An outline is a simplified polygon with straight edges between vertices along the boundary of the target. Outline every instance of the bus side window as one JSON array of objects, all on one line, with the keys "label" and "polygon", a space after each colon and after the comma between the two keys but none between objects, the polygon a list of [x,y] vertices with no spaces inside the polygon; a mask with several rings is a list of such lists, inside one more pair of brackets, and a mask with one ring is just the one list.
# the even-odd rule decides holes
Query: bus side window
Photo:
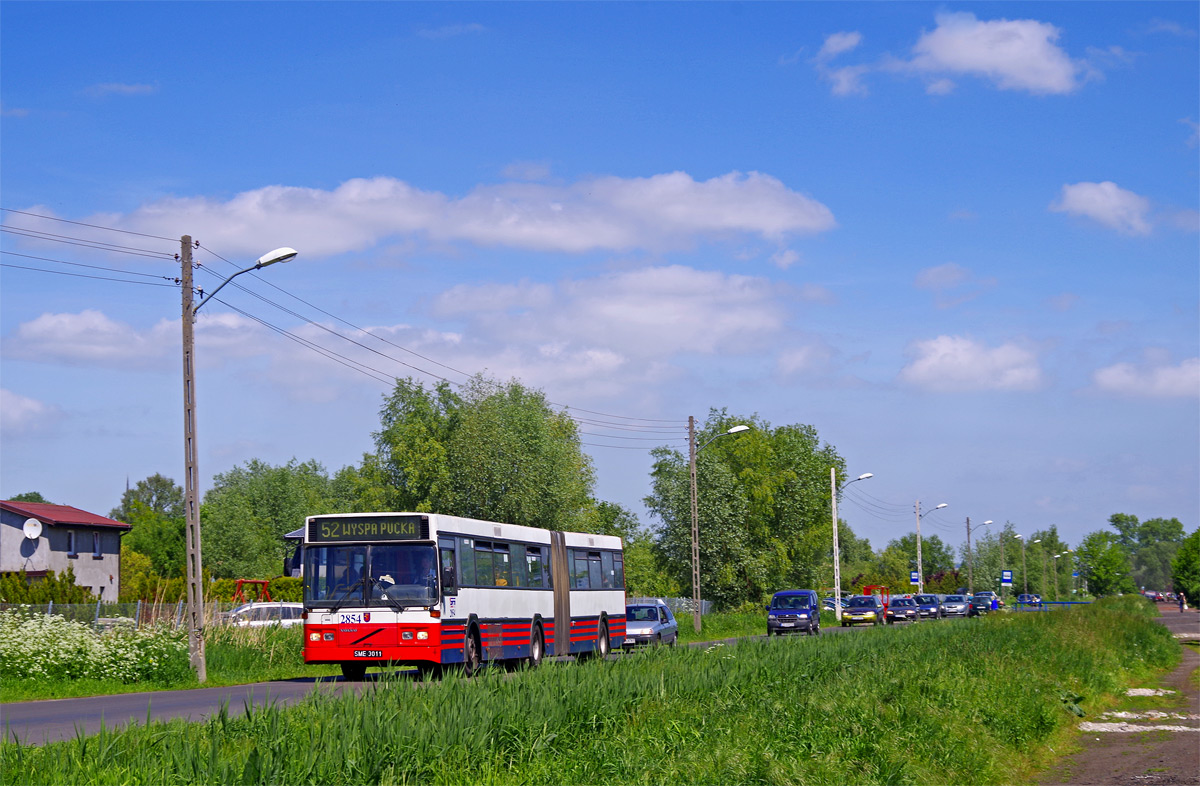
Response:
[{"label": "bus side window", "polygon": [[494,586],[512,586],[509,548],[508,544],[494,543],[493,547]]},{"label": "bus side window", "polygon": [[460,580],[462,586],[477,586],[474,553],[474,544],[471,539],[461,538],[459,553],[461,575]]},{"label": "bus side window", "polygon": [[600,552],[589,552],[587,555],[587,567],[589,579],[587,586],[593,589],[598,589],[602,588],[602,570]]},{"label": "bus side window", "polygon": [[451,538],[439,538],[441,569],[441,581],[444,593],[452,594],[457,590],[457,579],[455,567],[455,540]]},{"label": "bus side window", "polygon": [[602,587],[605,589],[611,589],[615,587],[614,576],[615,575],[614,566],[613,553],[606,551],[601,553],[602,575]]},{"label": "bus side window", "polygon": [[619,588],[623,589],[625,586],[625,581],[623,569],[623,554],[618,552],[614,554],[614,560],[615,588]]},{"label": "bus side window", "polygon": [[493,561],[494,556],[490,542],[475,541],[475,557],[476,579],[477,585],[487,587],[494,586]]},{"label": "bus side window", "polygon": [[526,561],[528,580],[528,586],[533,587],[539,587],[548,586],[548,582],[543,581],[544,571],[543,573],[544,566],[540,547],[528,547],[526,551]]},{"label": "bus side window", "polygon": [[526,546],[519,544],[511,544],[510,549],[511,559],[512,581],[513,586],[522,587],[528,586],[528,582],[526,578]]},{"label": "bus side window", "polygon": [[590,588],[587,554],[586,552],[569,550],[568,554],[571,570],[571,585],[573,589],[586,589]]}]

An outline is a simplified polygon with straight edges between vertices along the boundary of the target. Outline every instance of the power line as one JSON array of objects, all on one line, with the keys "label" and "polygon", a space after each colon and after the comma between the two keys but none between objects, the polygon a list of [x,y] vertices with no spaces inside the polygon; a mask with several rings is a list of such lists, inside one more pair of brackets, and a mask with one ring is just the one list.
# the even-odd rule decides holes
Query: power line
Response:
[{"label": "power line", "polygon": [[105,271],[167,280],[173,282],[176,286],[181,282],[177,277],[165,276],[159,275],[93,265],[37,256],[10,251],[0,250],[1,254],[55,263]]},{"label": "power line", "polygon": [[8,212],[38,218],[45,220],[54,221],[114,232],[155,239],[171,242],[178,242],[176,238],[169,238],[110,227],[75,221],[13,209],[0,207],[0,211]]},{"label": "power line", "polygon": [[5,226],[0,226],[0,231],[46,242],[54,242],[83,247],[102,251],[167,260],[171,260],[175,257],[170,253],[108,243],[69,236],[43,232],[35,230]]},{"label": "power line", "polygon": [[124,283],[148,285],[153,286],[174,287],[178,284],[130,280],[60,271],[19,265],[15,265],[8,263],[0,263],[0,267],[26,270],[75,277]]}]

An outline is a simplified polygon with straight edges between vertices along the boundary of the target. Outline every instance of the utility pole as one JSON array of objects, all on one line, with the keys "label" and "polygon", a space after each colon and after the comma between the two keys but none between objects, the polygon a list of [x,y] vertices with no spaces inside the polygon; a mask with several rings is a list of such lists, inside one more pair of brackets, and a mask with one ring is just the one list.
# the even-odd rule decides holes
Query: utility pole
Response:
[{"label": "utility pole", "polygon": [[695,425],[694,416],[689,416],[688,423],[689,445],[690,491],[692,549],[693,609],[694,629],[698,634],[701,630],[701,605],[699,555],[698,522],[697,483]]},{"label": "utility pole", "polygon": [[968,593],[973,594],[973,558],[971,549],[970,532],[971,534],[970,518],[966,516],[966,528],[968,559]]},{"label": "utility pole", "polygon": [[923,574],[922,559],[921,540],[920,523],[921,519],[920,508],[920,503],[917,499],[915,504],[916,522],[916,547],[918,580],[918,594],[923,593]]},{"label": "utility pole", "polygon": [[187,600],[187,631],[190,662],[199,682],[206,682],[206,669],[204,631],[204,611],[202,590],[200,532],[198,512],[197,483],[196,407],[194,369],[194,331],[192,237],[185,235],[181,239],[181,264],[184,424],[185,462],[185,520]]},{"label": "utility pole", "polygon": [[836,619],[840,622],[842,618],[841,593],[840,555],[839,546],[839,527],[837,507],[837,500],[836,467],[831,467],[830,471],[831,483],[833,552],[834,566],[834,582],[835,590],[834,607]]},{"label": "utility pole", "polygon": [[1028,595],[1027,567],[1026,558],[1026,547],[1025,538],[1021,537],[1022,553],[1023,579],[1024,593]]}]

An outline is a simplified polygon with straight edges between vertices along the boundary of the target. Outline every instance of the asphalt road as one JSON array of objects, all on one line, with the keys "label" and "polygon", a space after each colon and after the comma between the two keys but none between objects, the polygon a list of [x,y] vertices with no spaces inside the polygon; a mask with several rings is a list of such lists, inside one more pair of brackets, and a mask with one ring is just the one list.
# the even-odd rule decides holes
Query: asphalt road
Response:
[{"label": "asphalt road", "polygon": [[[37,745],[95,734],[103,728],[110,729],[134,723],[180,719],[200,722],[218,713],[223,704],[230,715],[242,715],[248,706],[260,707],[272,704],[283,706],[297,703],[315,689],[337,695],[347,690],[358,691],[372,683],[372,674],[362,683],[350,683],[338,678],[308,678],[228,687],[121,694],[92,697],[23,702],[0,705],[0,723],[4,726],[5,739],[15,739],[24,744]],[[763,636],[749,637],[690,643],[691,647],[709,647],[716,644],[735,645],[740,641],[767,638]],[[825,627],[820,635],[842,634],[858,628]],[[623,657],[618,652],[612,658]]]}]

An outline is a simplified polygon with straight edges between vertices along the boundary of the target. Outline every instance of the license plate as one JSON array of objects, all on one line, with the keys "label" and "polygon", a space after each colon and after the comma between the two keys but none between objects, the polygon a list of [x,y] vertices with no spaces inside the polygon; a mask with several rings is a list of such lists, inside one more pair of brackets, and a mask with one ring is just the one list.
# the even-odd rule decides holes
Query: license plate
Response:
[{"label": "license plate", "polygon": [[794,626],[795,623],[787,622],[782,622],[784,623],[780,623],[781,627],[790,627]]},{"label": "license plate", "polygon": [[623,641],[625,645],[632,645],[636,643],[636,640],[632,638],[627,638]]},{"label": "license plate", "polygon": [[353,653],[353,657],[358,658],[382,658],[382,650],[355,650]]}]

